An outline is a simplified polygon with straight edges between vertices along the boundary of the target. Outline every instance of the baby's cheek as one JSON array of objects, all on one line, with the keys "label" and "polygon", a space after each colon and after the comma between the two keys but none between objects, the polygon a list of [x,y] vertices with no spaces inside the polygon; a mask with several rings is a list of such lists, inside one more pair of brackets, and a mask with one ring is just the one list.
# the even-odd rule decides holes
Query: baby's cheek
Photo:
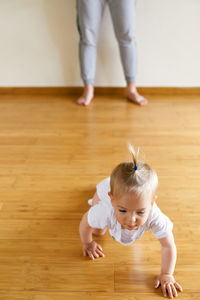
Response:
[{"label": "baby's cheek", "polygon": [[119,223],[123,222],[124,220],[124,215],[123,215],[119,213],[117,213],[116,217]]},{"label": "baby's cheek", "polygon": [[144,217],[139,220],[141,226],[142,225],[146,222],[146,221],[148,217],[144,216],[146,217]]},{"label": "baby's cheek", "polygon": [[115,216],[118,221],[119,221],[120,217],[118,212],[119,211],[115,212]]},{"label": "baby's cheek", "polygon": [[118,214],[118,220],[123,220],[123,215],[119,213]]}]

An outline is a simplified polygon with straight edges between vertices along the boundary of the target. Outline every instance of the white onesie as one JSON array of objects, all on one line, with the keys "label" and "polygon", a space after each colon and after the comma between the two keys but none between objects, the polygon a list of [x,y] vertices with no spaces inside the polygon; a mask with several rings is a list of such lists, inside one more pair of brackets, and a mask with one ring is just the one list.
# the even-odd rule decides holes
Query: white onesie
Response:
[{"label": "white onesie", "polygon": [[151,229],[155,237],[159,239],[163,238],[169,234],[172,230],[173,224],[167,216],[163,214],[155,203],[154,203],[148,218],[146,222],[135,230],[130,231],[126,229],[122,229],[120,224],[117,220],[114,213],[114,209],[111,203],[108,193],[110,190],[110,179],[109,177],[97,184],[97,193],[100,199],[100,202],[89,209],[88,216],[88,223],[92,228],[96,228],[103,229],[106,227],[108,228],[111,235],[115,240],[125,245],[129,245],[137,239],[143,236],[144,232]]}]

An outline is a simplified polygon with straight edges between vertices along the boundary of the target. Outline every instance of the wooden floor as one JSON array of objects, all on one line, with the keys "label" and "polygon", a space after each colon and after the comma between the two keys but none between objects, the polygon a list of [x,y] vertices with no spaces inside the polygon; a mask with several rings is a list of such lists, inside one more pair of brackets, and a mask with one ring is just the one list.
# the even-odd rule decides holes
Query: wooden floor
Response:
[{"label": "wooden floor", "polygon": [[82,215],[88,208],[87,201],[95,191],[95,185],[104,178],[110,175],[111,170],[120,162],[130,159],[127,147],[127,141],[140,146],[146,157],[146,161],[157,171],[159,177],[158,206],[174,221],[174,233],[178,250],[178,256],[175,277],[183,286],[184,292],[179,295],[179,299],[200,299],[200,96],[168,96],[149,96],[149,106],[139,107],[127,102],[122,98],[114,98],[96,97],[94,102],[88,108],[76,106],[74,97],[24,96],[5,96],[0,96],[0,300],[42,300],[91,299],[144,300],[161,299],[161,291],[153,288],[154,280],[160,269],[160,244],[149,231],[141,239],[127,247],[114,242],[108,234],[97,239],[103,247],[106,257],[98,260],[92,261],[82,256],[78,227]]}]

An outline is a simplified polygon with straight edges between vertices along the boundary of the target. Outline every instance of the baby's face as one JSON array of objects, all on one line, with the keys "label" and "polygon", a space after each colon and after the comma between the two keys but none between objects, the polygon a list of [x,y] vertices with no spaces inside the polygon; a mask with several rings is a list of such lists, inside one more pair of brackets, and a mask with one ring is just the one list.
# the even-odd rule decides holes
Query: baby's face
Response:
[{"label": "baby's face", "polygon": [[138,229],[139,226],[143,225],[146,221],[148,217],[152,207],[154,201],[151,196],[150,198],[146,197],[139,197],[133,192],[128,193],[122,197],[119,198],[115,197],[109,192],[108,194],[109,194],[111,201],[117,220],[122,226],[123,229],[134,230]]}]

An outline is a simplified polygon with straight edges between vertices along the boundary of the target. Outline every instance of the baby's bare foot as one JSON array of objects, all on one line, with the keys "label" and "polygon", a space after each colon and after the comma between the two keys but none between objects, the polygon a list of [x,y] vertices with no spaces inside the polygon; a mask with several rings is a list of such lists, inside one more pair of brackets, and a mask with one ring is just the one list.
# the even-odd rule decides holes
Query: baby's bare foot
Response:
[{"label": "baby's bare foot", "polygon": [[84,91],[82,96],[77,100],[77,104],[85,106],[88,106],[92,100],[94,95],[94,89],[92,85],[88,85],[84,87]]}]

